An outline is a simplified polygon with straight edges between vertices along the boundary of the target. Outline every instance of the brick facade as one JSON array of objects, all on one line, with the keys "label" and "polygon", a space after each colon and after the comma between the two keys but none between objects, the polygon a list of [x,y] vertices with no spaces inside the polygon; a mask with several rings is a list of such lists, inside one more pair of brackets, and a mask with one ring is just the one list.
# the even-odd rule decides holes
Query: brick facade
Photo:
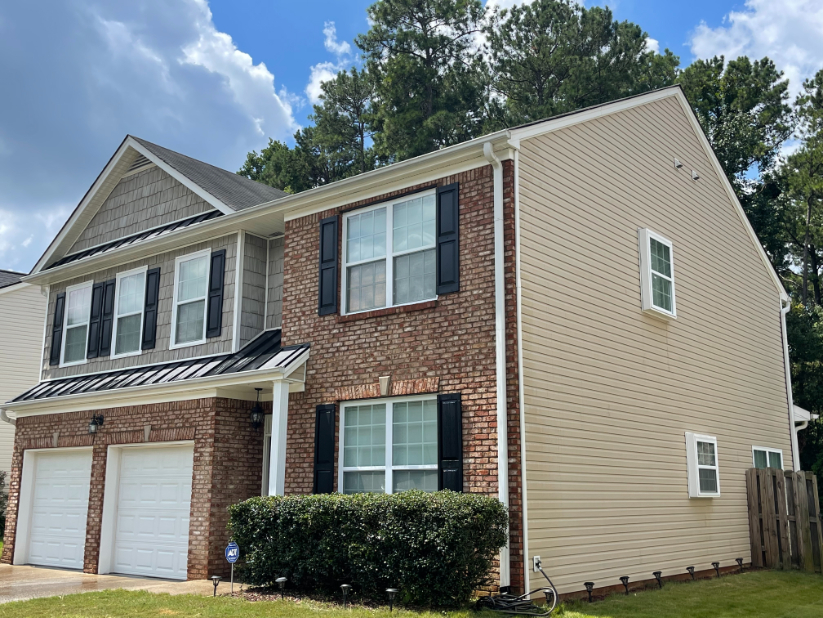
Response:
[{"label": "brick facade", "polygon": [[[211,398],[204,399],[19,418],[18,422],[9,488],[9,499],[2,562],[11,563],[13,557],[23,456],[24,449],[81,446],[93,446],[85,547],[84,572],[97,573],[108,445],[193,440],[194,448],[188,565],[188,579],[202,579],[215,574],[227,575],[227,563],[222,555],[227,539],[228,505],[260,494],[262,478],[263,436],[251,428],[248,414],[254,402]],[[102,414],[106,420],[96,436],[88,435],[88,424],[93,414]]]}]

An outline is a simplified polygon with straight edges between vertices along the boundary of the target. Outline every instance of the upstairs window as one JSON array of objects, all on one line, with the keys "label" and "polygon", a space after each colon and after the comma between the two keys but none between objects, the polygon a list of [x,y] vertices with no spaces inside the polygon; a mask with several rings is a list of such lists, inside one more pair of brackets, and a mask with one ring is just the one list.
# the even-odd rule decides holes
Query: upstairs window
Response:
[{"label": "upstairs window", "polygon": [[765,447],[753,446],[753,464],[756,469],[771,468],[783,469],[783,461],[782,450]]},{"label": "upstairs window", "polygon": [[645,228],[639,230],[639,241],[641,276],[641,286],[642,306],[643,310],[667,318],[676,318],[673,246],[671,241]]},{"label": "upstairs window", "polygon": [[701,435],[687,432],[686,437],[689,492],[690,497],[716,497],[720,495],[719,467],[717,449],[717,439],[712,436]]},{"label": "upstairs window", "polygon": [[113,358],[123,356],[141,353],[141,336],[144,312],[144,306],[146,287],[146,278],[147,266],[130,271],[117,274],[115,305],[115,316],[113,328],[113,337],[115,344]]},{"label": "upstairs window", "polygon": [[344,217],[344,277],[343,292],[345,313],[353,313],[391,306],[408,304],[436,298],[436,196],[434,190],[390,203],[356,211]]},{"label": "upstairs window", "polygon": [[78,285],[67,287],[66,292],[66,305],[62,347],[63,353],[61,365],[69,365],[82,363],[86,361],[87,340],[90,315],[93,282],[89,281]]},{"label": "upstairs window", "polygon": [[175,266],[175,281],[173,297],[173,308],[171,342],[171,348],[186,346],[206,342],[206,317],[209,277],[210,249],[193,254],[178,257]]}]

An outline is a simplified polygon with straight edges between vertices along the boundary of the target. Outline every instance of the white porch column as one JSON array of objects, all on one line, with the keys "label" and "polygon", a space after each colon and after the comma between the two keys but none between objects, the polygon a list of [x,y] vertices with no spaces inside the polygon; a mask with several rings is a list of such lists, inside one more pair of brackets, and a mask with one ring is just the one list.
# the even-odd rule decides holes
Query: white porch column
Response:
[{"label": "white porch column", "polygon": [[269,482],[268,495],[284,495],[288,414],[289,383],[281,380],[273,381],[272,418],[272,427],[270,449],[269,476]]}]

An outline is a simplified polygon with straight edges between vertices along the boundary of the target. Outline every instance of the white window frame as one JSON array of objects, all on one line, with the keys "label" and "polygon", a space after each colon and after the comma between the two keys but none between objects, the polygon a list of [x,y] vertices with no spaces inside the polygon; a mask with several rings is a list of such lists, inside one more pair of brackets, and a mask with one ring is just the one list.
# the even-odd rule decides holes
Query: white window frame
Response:
[{"label": "white window frame", "polygon": [[[720,497],[721,493],[719,466],[719,455],[717,441],[717,437],[687,432],[685,434],[686,439],[689,498],[709,498]],[[699,469],[711,469],[715,470],[717,482],[717,493],[701,492],[699,480]],[[714,447],[715,461],[715,466],[698,465],[697,442],[713,443]]]},{"label": "white window frame", "polygon": [[[116,275],[115,298],[113,313],[111,358],[114,359],[138,355],[142,354],[142,337],[145,313],[145,297],[146,275],[149,266],[142,266]],[[137,314],[137,312],[130,313],[122,316],[118,315],[119,309],[119,300],[121,287],[120,283],[123,278],[141,273],[144,275],[143,280],[143,293],[140,311],[140,340],[137,351],[126,352],[119,354],[115,353],[116,347],[118,322],[120,317],[129,317]]]},{"label": "white window frame", "polygon": [[[393,466],[392,462],[393,438],[393,404],[420,401],[437,401],[437,395],[419,395],[390,398],[385,398],[366,400],[353,400],[342,403],[340,407],[340,424],[338,458],[338,492],[343,494],[344,484],[344,472],[385,472],[384,482],[386,494],[393,494],[393,471],[423,470],[438,470],[438,464],[410,465]],[[386,404],[386,430],[385,453],[386,459],[383,466],[344,467],[345,425],[345,416],[347,408],[377,404]]]},{"label": "white window frame", "polygon": [[[667,319],[676,319],[675,266],[673,242],[647,228],[640,228],[638,232],[640,260],[642,310],[650,314]],[[670,256],[671,278],[655,271],[655,274],[671,281],[672,301],[672,307],[671,311],[654,304],[652,277],[650,243],[653,239],[669,247]]]},{"label": "white window frame", "polygon": [[769,457],[769,453],[778,453],[781,458],[781,469],[785,469],[785,461],[782,449],[778,449],[769,447],[764,447],[752,445],[752,466],[756,467],[754,455],[755,451],[762,451],[766,452],[767,456],[767,464],[770,464]]},{"label": "white window frame", "polygon": [[[203,338],[194,341],[176,344],[176,320],[178,309],[178,289],[180,269],[180,264],[184,262],[204,257],[208,260],[211,255],[211,249],[205,249],[197,252],[180,256],[175,259],[175,267],[173,297],[171,331],[169,345],[169,349],[176,349],[189,347],[202,344],[207,341],[206,333],[207,329],[208,296],[210,264],[207,265],[207,280],[205,294],[202,298],[204,301]],[[201,299],[196,299],[188,299],[187,303]]]},{"label": "white window frame", "polygon": [[[410,194],[370,206],[356,209],[344,214],[343,219],[342,240],[341,315],[350,315],[394,307],[404,306],[427,302],[437,299],[436,289],[433,297],[404,303],[393,304],[393,266],[394,258],[437,248],[437,236],[432,245],[417,248],[396,253],[393,252],[393,206],[420,197],[434,195],[436,200],[436,189]],[[347,241],[348,221],[350,217],[375,210],[386,207],[386,255],[384,259],[386,263],[386,301],[385,305],[363,310],[348,312],[347,307],[347,280],[349,267],[375,262],[380,260],[371,258],[347,264]]]},{"label": "white window frame", "polygon": [[[61,338],[60,362],[59,367],[70,367],[87,363],[88,345],[88,339],[90,323],[91,307],[93,300],[93,290],[94,280],[70,286],[65,289],[65,298],[62,333]],[[77,361],[65,362],[66,338],[69,328],[67,324],[68,320],[69,306],[69,300],[70,292],[89,287],[90,291],[89,312],[86,318],[85,324],[86,328],[86,334],[83,359]],[[76,324],[70,328],[78,328],[84,324]]]}]

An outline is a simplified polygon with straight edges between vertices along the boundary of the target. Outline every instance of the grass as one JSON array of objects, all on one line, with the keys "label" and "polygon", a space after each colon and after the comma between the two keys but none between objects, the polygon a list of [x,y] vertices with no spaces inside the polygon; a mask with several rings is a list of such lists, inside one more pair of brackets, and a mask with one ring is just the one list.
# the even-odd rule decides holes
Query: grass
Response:
[{"label": "grass", "polygon": [[[794,572],[777,572],[762,571],[691,583],[667,584],[663,590],[640,592],[629,596],[615,595],[601,602],[564,604],[555,614],[564,618],[742,618],[756,617],[777,618],[818,618],[823,615],[823,576]],[[396,609],[391,615],[386,608],[372,609],[355,606],[345,611],[338,605],[304,600],[296,602],[292,600],[263,602],[250,602],[239,598],[182,596],[116,590],[33,600],[0,605],[0,618],[138,618],[253,618],[409,618],[490,618],[496,615],[489,612],[477,613],[469,609],[449,612],[415,612]]]}]

